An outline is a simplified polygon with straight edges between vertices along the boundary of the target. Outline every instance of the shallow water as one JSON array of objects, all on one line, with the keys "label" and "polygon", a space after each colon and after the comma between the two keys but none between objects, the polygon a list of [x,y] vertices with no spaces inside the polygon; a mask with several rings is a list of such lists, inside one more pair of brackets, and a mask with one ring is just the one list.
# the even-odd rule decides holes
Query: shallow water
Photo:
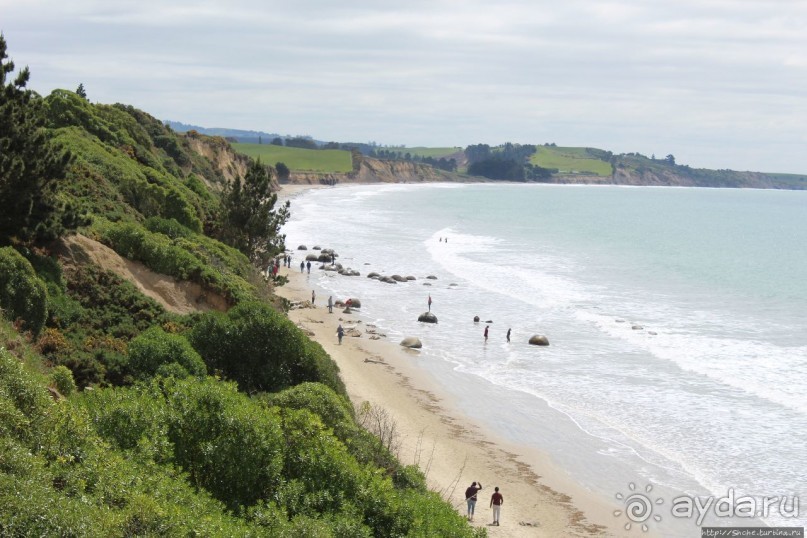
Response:
[{"label": "shallow water", "polygon": [[[724,496],[731,487],[740,495],[807,497],[804,475],[807,459],[807,193],[786,191],[485,184],[356,186],[314,190],[292,200],[292,218],[284,229],[291,250],[299,244],[336,249],[341,263],[362,272],[362,277],[344,277],[311,269],[320,296],[361,297],[363,317],[385,329],[392,342],[407,334],[423,339],[422,363],[459,401],[467,413],[506,439],[547,451],[574,478],[593,491],[612,497],[632,483],[653,485],[668,497],[678,492]],[[364,277],[370,271],[416,277],[415,281],[390,286]],[[439,324],[432,326],[416,322],[430,293]],[[767,524],[805,525],[807,521],[771,515],[761,520]],[[532,334],[546,334],[552,345],[542,348],[526,344]],[[487,320],[491,320],[488,343],[481,337]],[[505,342],[506,329],[512,328],[512,343]]]}]

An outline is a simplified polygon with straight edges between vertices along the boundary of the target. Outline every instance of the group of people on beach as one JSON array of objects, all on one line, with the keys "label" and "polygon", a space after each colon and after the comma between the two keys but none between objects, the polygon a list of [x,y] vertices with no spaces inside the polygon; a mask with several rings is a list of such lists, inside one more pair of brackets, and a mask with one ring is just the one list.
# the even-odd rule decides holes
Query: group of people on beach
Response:
[{"label": "group of people on beach", "polygon": [[[476,503],[478,499],[476,494],[483,488],[481,482],[474,481],[465,491],[465,495],[467,506],[467,518],[469,521],[473,521]],[[490,503],[490,507],[493,513],[493,525],[499,526],[501,506],[503,505],[503,496],[499,491],[499,487],[495,487],[494,492],[491,496]]]}]

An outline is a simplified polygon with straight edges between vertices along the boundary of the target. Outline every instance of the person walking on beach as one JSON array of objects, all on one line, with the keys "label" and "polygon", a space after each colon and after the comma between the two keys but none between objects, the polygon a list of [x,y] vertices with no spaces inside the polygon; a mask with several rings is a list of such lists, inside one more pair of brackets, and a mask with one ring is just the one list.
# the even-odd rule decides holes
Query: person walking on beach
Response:
[{"label": "person walking on beach", "polygon": [[482,489],[482,484],[475,481],[465,490],[465,496],[467,504],[467,518],[469,521],[473,521],[475,506],[477,499],[477,492]]},{"label": "person walking on beach", "polygon": [[305,262],[303,261],[301,261],[300,266],[301,273],[303,273],[305,268]]},{"label": "person walking on beach", "polygon": [[431,294],[429,294],[427,302],[428,306],[428,310],[430,313],[430,308],[432,304],[432,299],[430,295]]},{"label": "person walking on beach", "polygon": [[509,344],[510,341],[511,330],[509,327],[506,335],[506,339]]},{"label": "person walking on beach", "polygon": [[503,503],[503,496],[499,492],[499,488],[495,486],[494,491],[491,497],[490,506],[493,511],[493,525],[499,526],[500,513],[501,507]]},{"label": "person walking on beach", "polygon": [[485,329],[484,330],[484,338],[485,342],[487,342],[489,334],[489,325],[486,325]]},{"label": "person walking on beach", "polygon": [[307,267],[307,271],[309,275],[310,274],[311,264],[311,263],[312,262],[308,261],[306,267]]},{"label": "person walking on beach", "polygon": [[343,336],[344,336],[344,330],[340,323],[337,329],[338,344],[341,345]]},{"label": "person walking on beach", "polygon": [[316,305],[315,304],[315,292],[316,291],[312,290],[311,301],[312,306]]},{"label": "person walking on beach", "polygon": [[333,300],[332,296],[329,296],[328,301],[328,307],[329,313],[332,313],[333,311]]}]

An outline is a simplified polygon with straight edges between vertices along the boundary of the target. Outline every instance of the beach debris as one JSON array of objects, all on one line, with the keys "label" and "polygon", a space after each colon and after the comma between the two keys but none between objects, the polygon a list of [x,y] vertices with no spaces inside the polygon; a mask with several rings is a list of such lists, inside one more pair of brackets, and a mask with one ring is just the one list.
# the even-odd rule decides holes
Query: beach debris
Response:
[{"label": "beach debris", "polygon": [[539,522],[534,522],[520,521],[519,524],[520,526],[535,527],[541,526]]},{"label": "beach debris", "polygon": [[647,334],[655,336],[656,334],[657,336],[657,332],[653,331],[648,331],[648,333]]},{"label": "beach debris", "polygon": [[426,286],[430,286],[433,284],[426,282],[424,282],[423,285]]},{"label": "beach debris", "polygon": [[297,248],[297,250],[308,250],[306,246],[304,245],[299,245]]},{"label": "beach debris", "polygon": [[361,331],[354,327],[350,328],[349,328],[345,331],[345,335],[356,338],[360,338],[362,335]]},{"label": "beach debris", "polygon": [[379,340],[380,338],[381,337],[377,335],[373,335],[368,339],[373,340]]},{"label": "beach debris", "polygon": [[339,274],[345,276],[360,276],[359,272],[351,268],[346,268],[338,271]]},{"label": "beach debris", "polygon": [[425,312],[418,316],[418,322],[432,323],[436,323],[438,322],[437,318],[433,313],[429,312]]},{"label": "beach debris", "polygon": [[449,287],[455,287],[459,285],[455,283],[451,283],[450,282]]},{"label": "beach debris", "polygon": [[409,281],[413,281],[417,278],[411,275],[409,275],[405,277],[405,280]]},{"label": "beach debris", "polygon": [[494,323],[493,322],[492,320],[486,320],[485,323],[490,324]]},{"label": "beach debris", "polygon": [[384,364],[386,363],[382,360],[377,360],[369,358],[365,358],[364,361],[365,363]]},{"label": "beach debris", "polygon": [[367,276],[367,278],[376,279],[380,278],[381,276],[379,273],[375,272],[370,272]]},{"label": "beach debris", "polygon": [[400,343],[401,346],[406,347],[412,349],[418,349],[422,348],[422,343],[419,338],[415,337],[405,337]]},{"label": "beach debris", "polygon": [[543,335],[536,335],[531,336],[529,340],[529,344],[533,345],[544,346],[549,346],[549,341],[547,337]]},{"label": "beach debris", "polygon": [[473,321],[476,323],[478,323],[480,320],[479,316],[474,316]]}]

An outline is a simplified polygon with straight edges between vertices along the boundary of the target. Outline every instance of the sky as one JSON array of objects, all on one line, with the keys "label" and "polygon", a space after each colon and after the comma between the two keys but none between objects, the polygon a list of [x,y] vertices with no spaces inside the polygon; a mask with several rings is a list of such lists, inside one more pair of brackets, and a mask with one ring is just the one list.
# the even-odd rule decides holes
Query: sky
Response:
[{"label": "sky", "polygon": [[550,0],[425,0],[389,1],[262,0],[197,1],[107,0],[0,0],[0,27],[15,65],[32,69],[29,87],[44,95],[57,88],[74,90],[82,82],[92,102],[130,104],[159,118],[208,127],[222,127],[311,136],[319,140],[436,147],[512,143],[595,147],[619,153],[635,152],[662,157],[672,153],[679,164],[709,168],[807,174],[807,0]]}]

